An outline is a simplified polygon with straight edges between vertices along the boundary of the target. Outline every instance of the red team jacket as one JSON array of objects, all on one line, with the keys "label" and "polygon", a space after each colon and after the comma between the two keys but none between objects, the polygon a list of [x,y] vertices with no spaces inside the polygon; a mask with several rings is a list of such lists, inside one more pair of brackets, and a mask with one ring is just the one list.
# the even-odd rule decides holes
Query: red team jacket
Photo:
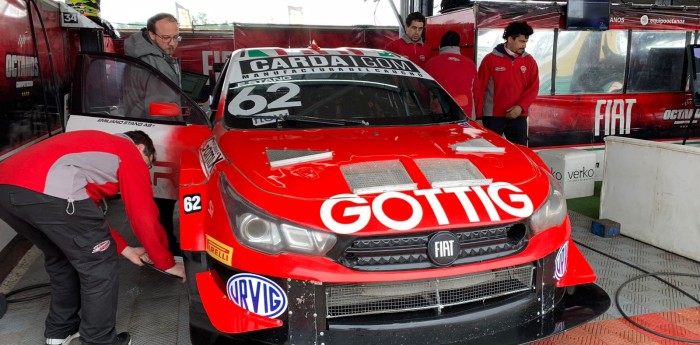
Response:
[{"label": "red team jacket", "polygon": [[475,102],[480,103],[481,97],[479,96],[480,86],[477,76],[477,71],[475,63],[470,59],[460,54],[458,46],[451,50],[446,50],[452,47],[445,47],[441,49],[441,54],[430,59],[425,67],[425,71],[429,73],[452,97],[469,117],[474,119],[477,107],[481,104],[475,104]]},{"label": "red team jacket", "polygon": [[426,46],[422,40],[417,43],[414,42],[405,35],[400,38],[390,42],[386,45],[385,49],[399,55],[405,56],[411,61],[422,68],[424,67],[430,55],[430,48]]},{"label": "red team jacket", "polygon": [[[12,185],[66,200],[83,200],[89,198],[98,201],[105,197],[121,194],[132,229],[148,253],[155,266],[164,270],[172,268],[175,264],[173,257],[169,251],[165,232],[158,219],[159,213],[154,201],[150,174],[144,159],[132,140],[127,136],[119,134],[114,135],[99,131],[84,130],[64,133],[35,144],[13,155],[1,163],[2,169],[13,173],[0,175],[0,184]],[[126,246],[125,240],[116,232],[112,231],[117,247],[117,252],[121,253]]]},{"label": "red team jacket", "polygon": [[506,53],[501,43],[491,53],[486,55],[479,66],[478,77],[484,98],[483,107],[477,108],[477,117],[486,116],[505,117],[506,110],[517,104],[523,108],[522,116],[527,116],[529,108],[536,98],[539,90],[539,76],[537,63],[531,55],[526,52],[522,55],[516,55],[514,58]]}]

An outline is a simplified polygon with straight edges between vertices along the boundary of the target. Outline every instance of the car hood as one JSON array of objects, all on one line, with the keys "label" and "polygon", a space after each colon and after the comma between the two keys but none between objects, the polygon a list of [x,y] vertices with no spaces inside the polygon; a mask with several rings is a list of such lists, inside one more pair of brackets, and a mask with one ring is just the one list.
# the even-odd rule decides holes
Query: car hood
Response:
[{"label": "car hood", "polygon": [[[546,199],[549,188],[547,179],[535,163],[522,151],[526,149],[513,145],[503,138],[470,123],[431,126],[348,128],[331,128],[304,130],[230,130],[219,137],[218,146],[231,164],[223,169],[229,182],[244,198],[265,211],[284,218],[296,218],[297,222],[318,226],[325,224],[319,212],[330,199],[357,195],[369,205],[378,195],[400,191],[417,200],[421,207],[435,210],[436,198],[446,212],[454,209],[465,215],[465,205],[453,196],[426,197],[425,193],[449,194],[446,189],[463,179],[454,175],[455,171],[468,167],[477,168],[484,193],[466,193],[470,197],[481,197],[513,200],[513,195],[503,195],[519,189],[519,194],[525,194],[535,208]],[[518,212],[504,212],[496,206],[500,215],[494,216],[493,207],[478,200],[474,212],[492,216],[480,217],[479,221],[500,222],[529,216]],[[482,139],[494,145],[485,150],[503,152],[458,152],[465,142]],[[382,206],[396,210],[412,206],[410,200],[397,201]],[[426,210],[425,214],[434,214],[432,222],[426,219],[426,226],[445,225],[437,213]],[[506,185],[505,189],[490,190],[488,186],[495,184]],[[417,210],[414,206],[409,212],[395,217],[408,217]]]}]

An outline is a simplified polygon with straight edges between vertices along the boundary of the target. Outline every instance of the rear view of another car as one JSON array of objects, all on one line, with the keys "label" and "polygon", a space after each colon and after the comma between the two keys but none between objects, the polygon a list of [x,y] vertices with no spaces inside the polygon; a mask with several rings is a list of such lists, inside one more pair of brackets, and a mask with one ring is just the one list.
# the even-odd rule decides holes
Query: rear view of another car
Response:
[{"label": "rear view of another car", "polygon": [[302,344],[516,344],[547,337],[591,320],[609,308],[609,296],[595,284],[595,274],[570,237],[570,225],[562,192],[542,161],[531,150],[511,143],[467,119],[453,99],[426,73],[406,59],[385,51],[364,49],[325,49],[240,49],[233,54],[217,84],[213,102],[216,115],[212,134],[197,151],[182,154],[180,171],[181,237],[188,277],[191,334],[193,344],[235,343]]}]

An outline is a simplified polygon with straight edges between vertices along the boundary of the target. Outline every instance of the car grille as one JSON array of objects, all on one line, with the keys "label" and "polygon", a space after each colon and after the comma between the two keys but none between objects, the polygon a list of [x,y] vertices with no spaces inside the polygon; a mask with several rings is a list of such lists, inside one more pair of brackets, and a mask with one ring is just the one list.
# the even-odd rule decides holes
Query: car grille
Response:
[{"label": "car grille", "polygon": [[[338,261],[343,265],[356,270],[369,271],[387,271],[419,269],[434,267],[429,259],[427,245],[433,232],[410,236],[394,237],[380,237],[358,238],[352,241]],[[460,241],[460,252],[458,257],[452,265],[460,265],[494,259],[511,255],[525,248],[527,241],[525,234],[527,230],[525,224],[517,223],[499,227],[453,231]]]},{"label": "car grille", "polygon": [[525,291],[531,290],[533,286],[533,276],[535,267],[531,264],[504,269],[461,276],[420,280],[378,283],[332,284],[326,286],[325,290],[326,296],[327,318],[337,318],[351,316],[401,312],[432,309],[440,310],[446,307],[486,300]]}]

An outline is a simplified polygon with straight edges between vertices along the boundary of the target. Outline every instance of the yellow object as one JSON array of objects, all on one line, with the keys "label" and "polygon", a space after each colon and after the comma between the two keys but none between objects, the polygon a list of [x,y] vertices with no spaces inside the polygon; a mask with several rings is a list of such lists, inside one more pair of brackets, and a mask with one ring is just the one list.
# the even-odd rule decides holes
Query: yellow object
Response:
[{"label": "yellow object", "polygon": [[100,17],[100,0],[65,0],[66,4],[85,16],[90,17]]}]

